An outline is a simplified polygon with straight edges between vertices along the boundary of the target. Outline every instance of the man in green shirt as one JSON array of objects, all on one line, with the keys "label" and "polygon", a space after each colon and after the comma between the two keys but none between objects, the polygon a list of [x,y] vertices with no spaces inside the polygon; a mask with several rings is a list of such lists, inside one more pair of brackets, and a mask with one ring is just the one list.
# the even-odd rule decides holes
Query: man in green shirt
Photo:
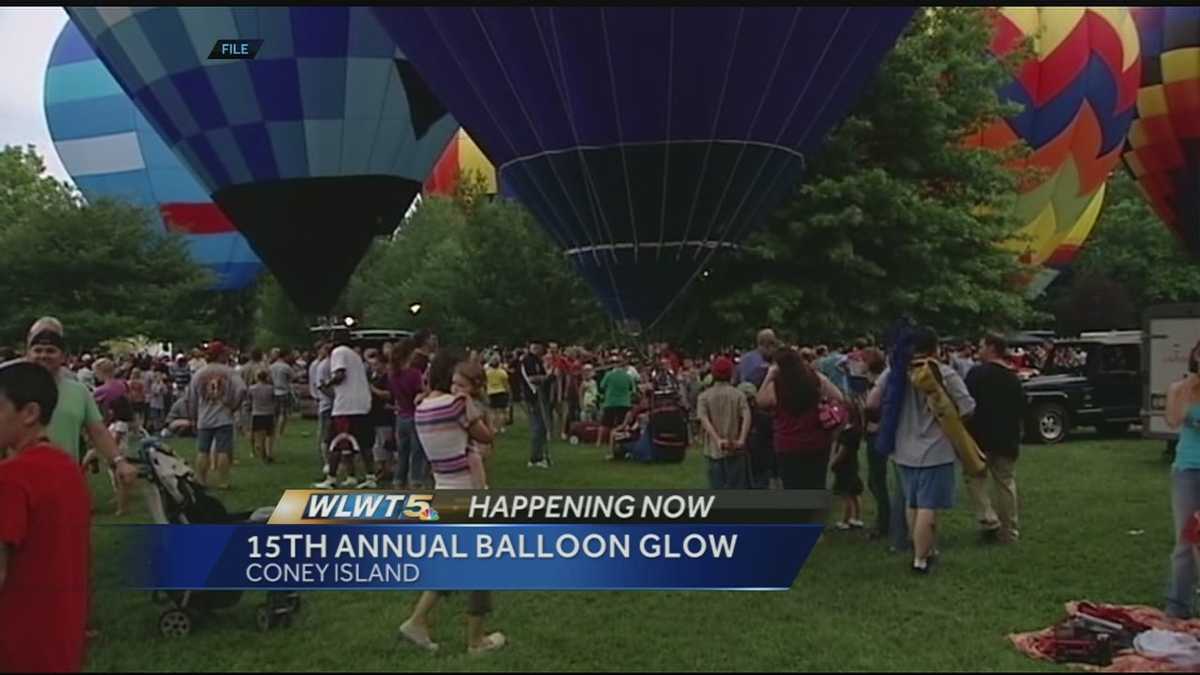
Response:
[{"label": "man in green shirt", "polygon": [[116,443],[107,430],[92,394],[78,381],[64,376],[65,348],[62,323],[52,317],[44,317],[33,324],[29,332],[27,356],[30,360],[43,366],[55,377],[58,384],[59,397],[47,433],[54,444],[79,457],[81,433],[86,433],[99,454],[113,465],[119,481],[131,486],[137,479],[137,469],[119,454]]},{"label": "man in green shirt", "polygon": [[628,358],[622,354],[617,362],[605,375],[600,383],[599,388],[603,398],[602,429],[602,437],[607,437],[611,431],[622,423],[632,406],[632,400],[636,383],[627,368]]}]

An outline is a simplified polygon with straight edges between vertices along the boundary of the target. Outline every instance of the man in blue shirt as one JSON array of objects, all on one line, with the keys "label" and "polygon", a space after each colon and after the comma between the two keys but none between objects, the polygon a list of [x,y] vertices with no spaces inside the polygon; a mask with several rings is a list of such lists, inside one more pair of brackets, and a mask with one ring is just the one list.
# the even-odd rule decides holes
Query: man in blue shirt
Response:
[{"label": "man in blue shirt", "polygon": [[760,387],[765,377],[774,353],[779,346],[779,342],[773,330],[769,328],[759,331],[756,340],[757,348],[743,354],[739,360],[734,379],[733,386],[744,382],[753,383],[756,387]]}]

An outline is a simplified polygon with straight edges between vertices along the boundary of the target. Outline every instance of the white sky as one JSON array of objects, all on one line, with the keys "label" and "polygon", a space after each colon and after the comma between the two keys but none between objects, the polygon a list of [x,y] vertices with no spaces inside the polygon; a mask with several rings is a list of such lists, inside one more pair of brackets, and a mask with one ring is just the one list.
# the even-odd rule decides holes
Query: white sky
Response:
[{"label": "white sky", "polygon": [[67,15],[61,7],[0,7],[0,76],[0,146],[33,144],[42,156],[50,173],[59,179],[70,180],[53,148],[45,118],[43,99],[44,73],[54,41],[67,20]]}]

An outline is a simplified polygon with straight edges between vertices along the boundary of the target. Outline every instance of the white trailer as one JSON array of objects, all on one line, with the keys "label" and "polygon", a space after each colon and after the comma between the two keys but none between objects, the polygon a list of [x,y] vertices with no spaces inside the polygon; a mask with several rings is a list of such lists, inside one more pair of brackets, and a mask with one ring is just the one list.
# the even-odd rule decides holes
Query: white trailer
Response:
[{"label": "white trailer", "polygon": [[1167,440],[1172,447],[1178,435],[1167,427],[1165,417],[1167,393],[1169,385],[1187,375],[1189,353],[1200,339],[1200,303],[1185,303],[1151,307],[1144,311],[1143,328],[1142,370],[1144,379],[1142,411],[1143,435],[1148,438]]}]

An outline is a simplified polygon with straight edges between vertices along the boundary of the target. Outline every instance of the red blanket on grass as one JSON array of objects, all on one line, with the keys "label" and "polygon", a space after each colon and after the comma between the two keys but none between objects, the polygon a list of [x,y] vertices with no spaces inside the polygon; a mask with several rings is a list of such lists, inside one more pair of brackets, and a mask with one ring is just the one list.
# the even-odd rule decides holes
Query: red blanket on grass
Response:
[{"label": "red blanket on grass", "polygon": [[[1133,605],[1117,605],[1094,603],[1095,607],[1126,612],[1129,617],[1146,625],[1150,628],[1190,633],[1200,639],[1200,619],[1182,620],[1170,618],[1161,611],[1152,607]],[[1128,672],[1189,672],[1166,661],[1145,657],[1130,649],[1114,653],[1113,664],[1105,668],[1083,664],[1068,664],[1088,671],[1121,673]],[[1054,626],[1039,631],[1013,634],[1008,636],[1018,650],[1036,659],[1053,662],[1053,656],[1049,650],[1049,644],[1053,638]],[[1068,617],[1074,616],[1082,600],[1065,604]]]}]

